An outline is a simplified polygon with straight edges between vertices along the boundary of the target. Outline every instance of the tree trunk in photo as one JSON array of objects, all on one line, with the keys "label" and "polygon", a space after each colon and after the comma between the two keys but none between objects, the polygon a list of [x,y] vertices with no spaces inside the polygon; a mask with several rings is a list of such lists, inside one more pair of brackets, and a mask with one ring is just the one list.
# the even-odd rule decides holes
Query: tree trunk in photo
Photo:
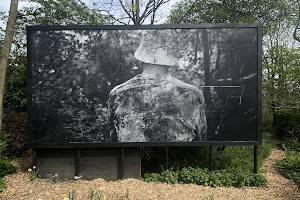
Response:
[{"label": "tree trunk in photo", "polygon": [[3,98],[5,82],[7,68],[9,56],[10,51],[13,39],[14,32],[17,16],[18,0],[11,0],[11,2],[8,20],[6,30],[5,37],[0,57],[0,134],[1,132],[2,123],[3,107]]},{"label": "tree trunk in photo", "polygon": [[[209,60],[210,60],[209,50],[208,35],[208,31],[205,29],[203,29],[202,32],[202,36],[204,52],[204,62],[205,80],[205,86],[209,86],[211,84],[210,81],[210,64]],[[210,87],[205,87],[204,90],[205,103],[207,104],[211,104],[212,101],[210,91]]]}]

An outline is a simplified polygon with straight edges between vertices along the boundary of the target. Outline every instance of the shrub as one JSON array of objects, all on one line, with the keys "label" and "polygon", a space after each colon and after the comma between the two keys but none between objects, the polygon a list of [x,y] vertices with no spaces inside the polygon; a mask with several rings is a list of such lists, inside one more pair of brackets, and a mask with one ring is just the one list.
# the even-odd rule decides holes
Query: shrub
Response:
[{"label": "shrub", "polygon": [[[285,177],[292,180],[300,187],[300,152],[293,151],[289,151],[286,153],[288,153],[287,157],[284,159],[276,162],[275,166],[277,167],[284,177]],[[290,149],[294,147],[292,147],[286,147],[286,149]]]},{"label": "shrub", "polygon": [[170,184],[174,184],[181,183],[202,185],[215,187],[224,186],[228,187],[232,186],[237,187],[245,187],[243,186],[257,187],[266,186],[267,181],[265,177],[260,173],[256,174],[248,172],[238,171],[240,172],[230,172],[226,170],[218,170],[210,172],[208,169],[205,169],[188,167],[179,171],[173,169],[164,171],[160,174],[156,173],[150,174],[145,174],[143,180],[147,182],[153,181],[156,182],[162,182]]},{"label": "shrub", "polygon": [[[152,181],[157,182],[163,182],[172,184],[179,183],[190,183],[215,187],[222,186],[234,186],[236,187],[251,186],[257,187],[266,185],[267,181],[262,174],[263,173],[253,174],[254,169],[254,151],[253,146],[234,146],[230,147],[226,147],[222,152],[217,152],[217,147],[213,147],[213,167],[215,171],[210,172],[207,168],[209,165],[208,147],[169,147],[169,162],[170,170],[155,170],[156,174],[151,172],[145,173],[143,180],[148,182]],[[263,139],[262,145],[258,147],[258,168],[262,167],[263,159],[269,155],[273,146],[265,136]],[[157,159],[163,162],[165,158],[164,149],[159,149],[160,153],[152,154],[158,157],[151,157],[150,161]],[[152,169],[156,169],[153,166]],[[154,152],[152,148],[152,153]]]},{"label": "shrub", "polygon": [[16,171],[17,169],[18,168],[9,163],[9,158],[5,156],[3,152],[6,148],[8,145],[8,134],[5,134],[1,133],[4,134],[0,136],[0,192],[1,192],[5,189],[6,185],[3,181],[2,178],[7,175]]}]

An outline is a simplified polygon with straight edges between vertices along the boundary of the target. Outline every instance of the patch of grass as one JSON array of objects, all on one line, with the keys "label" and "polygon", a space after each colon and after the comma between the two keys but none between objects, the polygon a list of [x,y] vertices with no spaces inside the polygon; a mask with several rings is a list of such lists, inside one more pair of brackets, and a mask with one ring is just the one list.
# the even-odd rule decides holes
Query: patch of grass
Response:
[{"label": "patch of grass", "polygon": [[280,142],[279,145],[287,152],[287,156],[284,160],[277,161],[275,165],[282,174],[285,177],[294,181],[298,186],[300,189],[300,153],[299,144],[298,140],[294,140],[288,139]]},{"label": "patch of grass", "polygon": [[214,187],[224,186],[228,187],[232,186],[241,188],[245,186],[256,187],[266,186],[267,181],[265,177],[260,173],[255,174],[253,173],[241,171],[237,172],[232,172],[225,170],[218,170],[210,172],[208,169],[196,168],[188,167],[181,170],[176,170],[172,169],[163,171],[161,174],[156,173],[152,174],[145,174],[143,180],[147,182],[162,182],[170,184],[174,184],[181,183],[202,185]]},{"label": "patch of grass", "polygon": [[[213,167],[214,171],[210,172],[207,168],[209,165],[209,153],[207,147],[170,147],[169,152],[169,162],[170,170],[164,170],[162,165],[161,170],[156,170],[151,172],[145,173],[143,180],[149,182],[149,181],[171,183],[169,184],[184,183],[189,183],[216,187],[221,186],[232,186],[236,187],[251,186],[256,187],[265,186],[267,182],[261,171],[256,174],[253,173],[254,169],[254,150],[253,146],[233,146],[224,148],[224,151],[217,151],[218,147],[213,147]],[[258,169],[261,168],[264,158],[270,155],[272,147],[273,147],[267,137],[264,137],[261,146],[258,147]],[[161,152],[153,155],[165,155]],[[163,160],[163,157],[158,156],[159,159]],[[153,161],[154,157],[150,159]]]},{"label": "patch of grass", "polygon": [[8,145],[8,134],[2,134],[0,137],[0,192],[1,192],[6,188],[6,184],[2,181],[2,178],[7,175],[16,172],[18,168],[9,163],[10,159],[6,156],[5,155],[3,152],[6,148]]},{"label": "patch of grass", "polygon": [[54,185],[55,184],[59,182],[59,178],[57,172],[55,175],[47,174],[47,175]]},{"label": "patch of grass", "polygon": [[[101,191],[97,192],[92,188],[89,189],[86,199],[84,195],[82,197],[78,197],[78,196],[75,191],[75,187],[77,187],[77,184],[74,184],[73,186],[73,190],[67,194],[64,194],[62,197],[67,200],[81,200],[85,199],[92,200],[112,200],[114,199],[114,195],[108,196],[103,194],[102,188],[100,188],[100,190]],[[128,189],[125,195],[127,199],[129,199],[129,195],[128,197],[126,196],[130,194],[128,192]]]}]

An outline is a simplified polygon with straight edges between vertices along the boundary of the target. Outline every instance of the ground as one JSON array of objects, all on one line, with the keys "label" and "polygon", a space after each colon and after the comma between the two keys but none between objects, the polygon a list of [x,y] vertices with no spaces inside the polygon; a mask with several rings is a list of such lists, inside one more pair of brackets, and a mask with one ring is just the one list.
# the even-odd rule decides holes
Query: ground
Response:
[{"label": "ground", "polygon": [[[99,193],[107,196],[106,200],[115,199],[126,199],[126,193],[131,200],[137,200],[166,199],[171,200],[186,199],[199,200],[212,198],[215,200],[221,200],[225,199],[236,200],[246,199],[249,200],[253,199],[280,200],[286,199],[291,200],[300,200],[300,191],[295,183],[283,177],[274,166],[277,160],[282,160],[287,154],[276,145],[274,145],[271,155],[265,159],[263,166],[264,174],[268,181],[267,186],[258,188],[252,187],[235,188],[233,187],[219,187],[215,188],[211,187],[188,184],[181,184],[171,185],[163,183],[148,183],[135,179],[128,179],[111,182],[108,182],[102,179],[98,179],[91,181],[80,180],[76,181],[61,182],[56,184],[51,183],[50,180],[45,180],[39,179],[35,181],[30,181],[27,175],[27,170],[30,163],[30,158],[20,158],[13,161],[13,164],[19,167],[19,171],[4,178],[7,187],[0,195],[0,199],[7,200],[17,200],[21,199],[26,200],[37,200],[41,199],[46,200],[62,200],[64,195],[73,190],[74,183],[78,185],[74,188],[80,200],[84,193],[87,200],[88,191],[92,188]],[[276,144],[277,140],[271,139],[271,143]]]}]

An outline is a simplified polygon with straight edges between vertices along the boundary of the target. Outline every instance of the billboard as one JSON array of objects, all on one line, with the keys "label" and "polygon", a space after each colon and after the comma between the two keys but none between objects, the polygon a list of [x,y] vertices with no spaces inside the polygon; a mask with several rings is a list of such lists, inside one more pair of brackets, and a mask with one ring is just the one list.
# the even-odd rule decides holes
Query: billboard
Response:
[{"label": "billboard", "polygon": [[261,145],[261,57],[262,29],[260,24],[190,24],[186,25],[109,26],[36,26],[27,28],[28,54],[27,86],[28,90],[28,141],[31,147],[92,147],[115,146],[166,146],[231,145]]}]

